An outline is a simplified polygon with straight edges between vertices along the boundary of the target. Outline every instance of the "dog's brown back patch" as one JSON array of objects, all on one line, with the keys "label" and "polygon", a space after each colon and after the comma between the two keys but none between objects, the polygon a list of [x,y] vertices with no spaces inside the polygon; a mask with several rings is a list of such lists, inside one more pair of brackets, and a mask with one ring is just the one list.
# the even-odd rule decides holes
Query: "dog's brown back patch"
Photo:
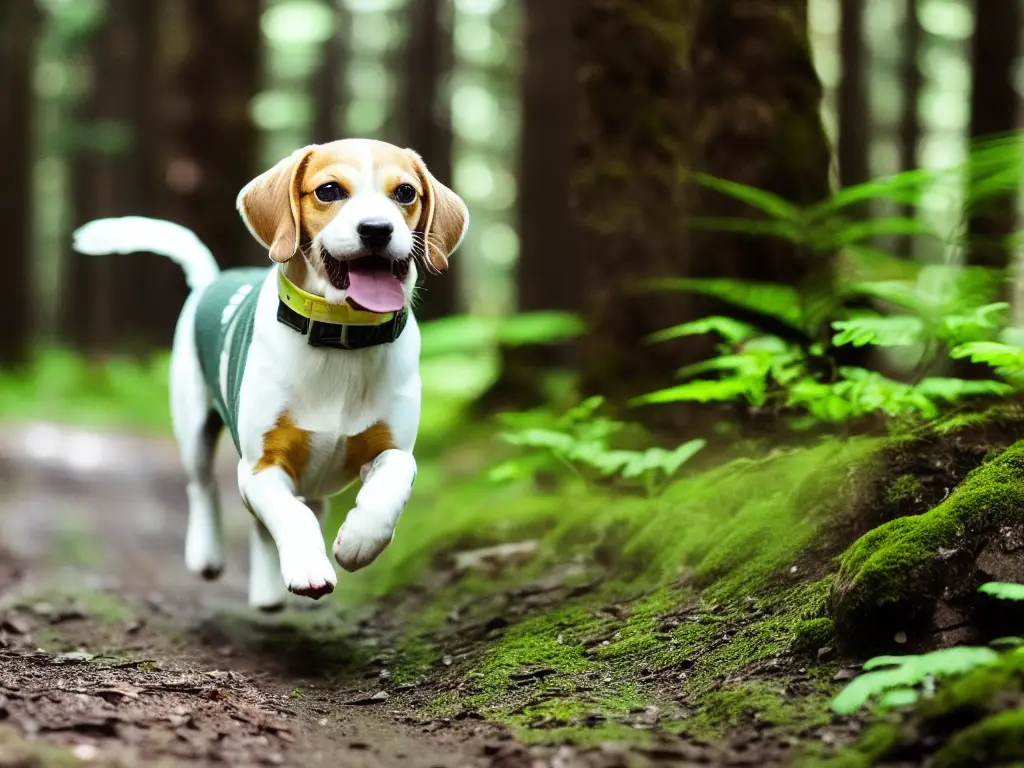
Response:
[{"label": "dog's brown back patch", "polygon": [[311,438],[310,433],[297,427],[289,414],[286,410],[278,418],[274,426],[263,435],[263,452],[253,471],[258,472],[276,466],[282,469],[297,484],[309,461],[311,446]]},{"label": "dog's brown back patch", "polygon": [[372,461],[385,450],[397,448],[389,426],[383,422],[377,422],[361,433],[348,438],[344,463],[344,472],[351,477],[357,477],[363,465]]}]

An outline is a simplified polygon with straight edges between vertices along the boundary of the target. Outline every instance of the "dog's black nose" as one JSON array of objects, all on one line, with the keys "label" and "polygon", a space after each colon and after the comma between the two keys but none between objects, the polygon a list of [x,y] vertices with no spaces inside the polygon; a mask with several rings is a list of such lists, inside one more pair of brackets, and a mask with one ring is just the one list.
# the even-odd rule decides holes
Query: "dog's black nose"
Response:
[{"label": "dog's black nose", "polygon": [[381,248],[389,244],[394,227],[388,220],[379,218],[377,219],[368,219],[364,220],[357,225],[357,232],[364,246],[371,248]]}]

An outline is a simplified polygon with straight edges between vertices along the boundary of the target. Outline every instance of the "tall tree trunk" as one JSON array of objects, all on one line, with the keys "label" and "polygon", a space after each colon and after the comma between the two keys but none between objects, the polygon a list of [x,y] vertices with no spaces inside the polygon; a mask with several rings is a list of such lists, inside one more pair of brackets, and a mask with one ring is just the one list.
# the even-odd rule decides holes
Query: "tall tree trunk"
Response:
[{"label": "tall tree trunk", "polygon": [[843,187],[852,186],[868,180],[870,174],[868,153],[870,128],[871,124],[867,91],[866,50],[864,31],[865,0],[844,0],[841,4],[840,51],[842,73],[838,91],[838,145],[837,150],[840,182]]},{"label": "tall tree trunk", "polygon": [[188,41],[178,71],[174,106],[168,118],[174,135],[167,173],[176,220],[194,230],[212,250],[222,267],[265,263],[267,256],[249,235],[235,211],[235,200],[240,189],[260,171],[257,164],[257,132],[250,116],[250,105],[258,90],[261,68],[260,18],[264,3],[254,0],[182,0],[182,29]]},{"label": "tall tree trunk", "polygon": [[[124,212],[161,217],[166,216],[169,199],[166,174],[166,136],[163,117],[166,110],[168,73],[162,65],[164,18],[167,0],[150,0],[143,2],[128,2],[124,11],[132,20],[134,47],[133,93],[130,117],[134,138],[131,155],[133,198]],[[180,268],[171,261],[148,254],[133,254],[125,257],[123,268],[132,289],[126,298],[131,298],[125,309],[138,349],[147,350],[170,347],[176,322],[187,294]]]},{"label": "tall tree trunk", "polygon": [[[920,98],[923,81],[919,60],[923,34],[917,8],[917,0],[905,0],[905,18],[901,49],[900,75],[902,83],[903,101],[899,124],[900,170],[905,171],[914,169],[918,166],[917,153],[921,133],[920,108]],[[908,237],[897,238],[896,252],[905,258],[912,257],[912,239]],[[904,205],[900,214],[912,218],[916,213],[916,207],[912,205]]]},{"label": "tall tree trunk", "polygon": [[[703,2],[695,24],[693,50],[694,114],[693,165],[697,171],[769,191],[801,206],[817,202],[829,196],[830,147],[821,120],[822,87],[813,64],[807,25],[807,0],[712,0]],[[695,253],[715,253],[715,259],[696,259],[692,273],[696,276],[788,283],[800,289],[805,314],[823,320],[833,302],[832,254],[816,254],[782,239],[704,232],[694,244]],[[711,190],[700,189],[694,207],[697,217],[758,217],[753,208]],[[698,302],[699,314],[737,311],[708,302]]]},{"label": "tall tree trunk", "polygon": [[0,176],[4,181],[4,192],[0,205],[0,231],[4,232],[5,266],[0,287],[0,369],[22,364],[27,360],[30,336],[32,216],[33,184],[33,81],[40,17],[35,1],[0,3],[0,147]]},{"label": "tall tree trunk", "polygon": [[[1009,132],[1018,128],[1021,117],[1021,98],[1014,85],[1014,69],[1020,49],[1021,31],[1024,15],[1020,2],[993,2],[989,0],[978,0],[975,4],[975,29],[972,41],[972,81],[970,134],[973,139]],[[970,248],[967,261],[974,265],[1002,268],[1009,266],[1010,254],[1003,241],[1015,228],[1017,198],[1014,193],[987,202],[969,220]]]},{"label": "tall tree trunk", "polygon": [[[515,270],[519,312],[556,310],[580,312],[583,305],[583,254],[579,244],[577,227],[569,202],[578,104],[577,71],[573,53],[573,25],[579,0],[525,0],[525,54],[522,101],[522,125],[518,184],[519,255]],[[572,366],[573,347],[564,344],[548,346],[521,346],[502,348],[501,374],[481,405],[487,411],[538,406],[546,400],[543,385],[547,371]]]},{"label": "tall tree trunk", "polygon": [[333,22],[333,34],[323,43],[320,62],[314,74],[312,88],[314,107],[312,137],[313,143],[326,143],[343,137],[342,121],[339,117],[348,106],[346,77],[349,57],[348,39],[351,16],[340,0],[328,0]]},{"label": "tall tree trunk", "polygon": [[[452,172],[452,140],[450,96],[448,83],[453,64],[453,0],[417,0],[411,5],[408,23],[409,34],[401,63],[401,99],[397,117],[401,142],[419,152],[434,175],[440,179],[450,181]],[[426,275],[416,310],[417,319],[427,320],[454,314],[457,310],[457,280],[451,274],[439,276]]]},{"label": "tall tree trunk", "polygon": [[579,117],[571,183],[572,218],[579,235],[571,249],[581,254],[586,266],[581,275],[589,331],[581,346],[581,385],[585,392],[597,392],[616,402],[669,384],[683,357],[678,344],[646,345],[642,341],[650,334],[685,319],[687,298],[635,293],[632,287],[643,278],[678,277],[692,273],[686,216],[690,208],[690,191],[686,182],[691,119],[690,35],[697,3],[693,0],[581,0],[574,25],[577,77],[580,88]]},{"label": "tall tree trunk", "polygon": [[[88,76],[88,88],[76,111],[74,130],[75,142],[71,165],[72,223],[77,227],[95,218],[147,212],[139,208],[147,204],[137,188],[134,143],[137,138],[132,122],[133,102],[137,94],[133,81],[137,72],[136,33],[131,0],[110,0],[99,27],[88,40],[83,58]],[[133,331],[122,295],[131,298],[130,283],[135,271],[126,267],[128,256],[114,255],[98,259],[70,251],[63,274],[62,339],[71,341],[80,351],[92,356],[99,356],[124,347]]]},{"label": "tall tree trunk", "polygon": [[[809,204],[827,197],[830,151],[820,118],[821,85],[812,64],[804,0],[711,0],[684,3],[653,0],[587,0],[587,10],[578,15],[579,73],[583,85],[582,122],[576,152],[573,205],[584,233],[579,246],[586,253],[590,331],[584,351],[584,388],[620,400],[673,383],[675,369],[710,355],[714,340],[701,337],[677,344],[647,345],[642,342],[649,333],[716,311],[714,304],[694,297],[634,294],[628,289],[640,277],[718,277],[791,283],[816,299],[830,299],[831,271],[828,256],[815,256],[783,241],[710,232],[689,238],[690,216],[754,217],[752,209],[713,192],[690,190],[685,182],[689,168],[771,191],[798,204]],[[707,408],[660,411],[650,417],[678,429],[693,424]]]},{"label": "tall tree trunk", "polygon": [[[89,42],[85,57],[90,74],[90,87],[78,111],[80,141],[73,156],[71,180],[75,227],[97,217],[129,215],[162,215],[166,198],[161,157],[161,87],[158,60],[160,45],[160,1],[109,0],[102,25]],[[68,252],[63,278],[63,337],[91,355],[116,351],[144,352],[169,345],[186,290],[178,268],[164,259],[138,254],[111,254],[99,259]]]}]

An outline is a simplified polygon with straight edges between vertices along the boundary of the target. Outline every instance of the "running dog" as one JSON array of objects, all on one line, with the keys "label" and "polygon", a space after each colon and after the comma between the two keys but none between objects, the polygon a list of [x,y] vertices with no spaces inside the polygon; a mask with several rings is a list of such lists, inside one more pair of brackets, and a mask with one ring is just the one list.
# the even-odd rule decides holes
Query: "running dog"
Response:
[{"label": "running dog", "polygon": [[255,239],[270,251],[271,267],[220,270],[212,253],[190,230],[170,222],[137,217],[94,220],[74,232],[74,248],[88,254],[151,252],[171,258],[182,267],[191,290],[176,327],[171,360],[170,390],[174,432],[187,478],[189,515],[185,551],[186,567],[208,579],[219,577],[224,565],[222,520],[213,471],[214,450],[223,426],[227,426],[239,455],[237,487],[255,522],[250,539],[249,604],[268,611],[282,607],[287,590],[316,600],[334,590],[336,573],[326,553],[319,519],[326,499],[360,477],[362,486],[332,546],[335,560],[352,572],[373,562],[391,541],[417,473],[413,450],[421,414],[420,333],[411,309],[418,264],[435,273],[444,270],[467,230],[470,213],[460,197],[433,177],[417,153],[378,141],[349,139],[301,148],[246,185],[237,197],[238,212]]}]

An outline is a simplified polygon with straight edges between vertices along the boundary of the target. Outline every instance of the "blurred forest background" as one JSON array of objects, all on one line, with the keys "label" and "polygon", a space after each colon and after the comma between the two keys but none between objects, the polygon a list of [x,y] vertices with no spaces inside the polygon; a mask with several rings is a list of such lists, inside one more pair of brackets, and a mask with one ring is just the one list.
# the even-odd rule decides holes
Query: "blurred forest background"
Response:
[{"label": "blurred forest background", "polygon": [[[577,370],[584,390],[623,400],[662,386],[679,366],[706,358],[713,349],[707,337],[690,335],[656,347],[640,343],[650,334],[715,312],[714,300],[696,293],[637,293],[633,284],[642,278],[724,278],[787,283],[808,295],[830,279],[835,253],[815,254],[799,243],[753,237],[740,226],[699,227],[694,222],[760,218],[756,209],[693,180],[695,171],[769,191],[798,205],[813,205],[838,190],[901,171],[961,168],[974,139],[1017,130],[1022,122],[1021,1],[1011,0],[269,0],[6,0],[0,8],[0,132],[6,272],[0,284],[0,365],[7,371],[34,370],[31,398],[75,361],[147,360],[168,346],[186,288],[178,268],[165,260],[131,255],[92,259],[70,250],[70,231],[94,217],[137,214],[169,218],[195,229],[224,266],[267,262],[236,216],[233,199],[242,184],[299,145],[347,136],[376,137],[415,148],[468,201],[473,224],[449,275],[427,277],[417,315],[427,322],[425,356],[443,358],[436,385],[486,395],[498,407],[541,403],[537,370]],[[1020,227],[1019,177],[1005,184],[997,202],[969,215],[970,246],[952,252],[943,238],[922,238],[899,226],[870,233],[887,256],[917,264],[960,263],[1004,270],[1015,262],[1007,237]],[[900,214],[946,233],[957,225],[973,179],[960,173],[952,186],[930,175],[908,197],[867,200],[854,211],[864,221]],[[28,401],[9,393],[3,410],[10,415]]]}]

